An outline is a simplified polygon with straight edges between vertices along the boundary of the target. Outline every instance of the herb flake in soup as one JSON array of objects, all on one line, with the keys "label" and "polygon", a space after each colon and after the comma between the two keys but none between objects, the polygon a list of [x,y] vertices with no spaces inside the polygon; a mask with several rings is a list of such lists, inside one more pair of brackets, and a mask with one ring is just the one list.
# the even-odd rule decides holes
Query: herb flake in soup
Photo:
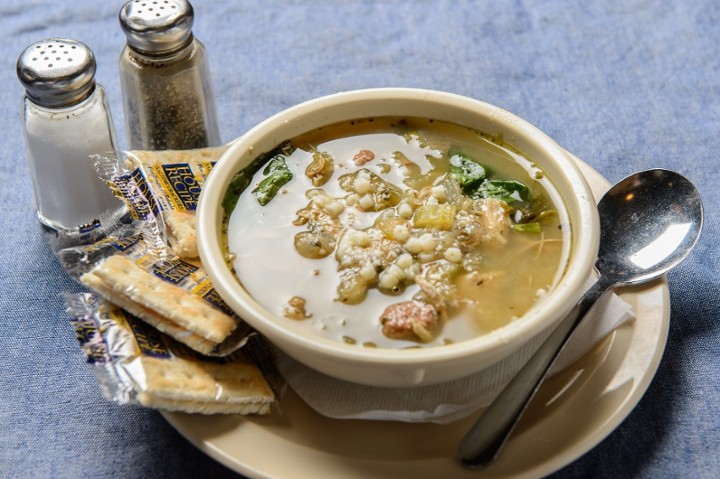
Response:
[{"label": "herb flake in soup", "polygon": [[447,344],[473,338],[518,319],[550,290],[561,275],[569,252],[569,223],[553,184],[527,157],[477,131],[446,122],[414,118],[381,117],[341,123],[303,134],[260,156],[234,178],[225,198],[228,252],[238,279],[257,301],[284,321],[299,322],[321,335],[358,346],[401,348]]}]

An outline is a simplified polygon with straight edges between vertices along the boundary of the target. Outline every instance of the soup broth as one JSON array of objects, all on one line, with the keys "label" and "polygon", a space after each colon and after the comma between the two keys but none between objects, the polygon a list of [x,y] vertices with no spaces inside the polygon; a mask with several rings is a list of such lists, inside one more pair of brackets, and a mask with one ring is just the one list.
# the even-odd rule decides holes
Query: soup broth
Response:
[{"label": "soup broth", "polygon": [[472,129],[445,122],[414,118],[371,118],[324,127],[295,138],[260,157],[234,179],[226,198],[228,256],[243,287],[263,306],[284,321],[299,322],[320,335],[360,346],[399,348],[434,346],[466,340],[489,332],[521,317],[555,285],[568,258],[570,228],[557,191],[532,161],[507,146]]}]

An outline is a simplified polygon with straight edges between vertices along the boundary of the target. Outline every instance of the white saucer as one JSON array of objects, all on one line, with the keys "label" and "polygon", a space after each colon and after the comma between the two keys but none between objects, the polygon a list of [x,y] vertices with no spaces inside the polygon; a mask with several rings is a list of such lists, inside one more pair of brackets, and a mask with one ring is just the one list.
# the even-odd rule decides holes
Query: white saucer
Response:
[{"label": "white saucer", "polygon": [[[208,455],[235,471],[252,478],[284,478],[311,477],[315,479],[368,478],[381,479],[450,477],[455,478],[532,478],[545,476],[569,464],[598,444],[626,418],[645,392],[658,367],[665,345],[670,319],[669,289],[666,280],[662,279],[640,288],[624,289],[617,293],[634,308],[636,319],[620,327],[571,366],[546,381],[495,463],[483,471],[472,471],[463,467],[456,458],[457,445],[478,414],[447,425],[330,419],[317,414],[291,391],[282,400],[281,413],[266,417],[208,416],[163,412],[164,417],[185,437]],[[609,186],[608,182],[588,165],[576,159],[598,200]]]}]

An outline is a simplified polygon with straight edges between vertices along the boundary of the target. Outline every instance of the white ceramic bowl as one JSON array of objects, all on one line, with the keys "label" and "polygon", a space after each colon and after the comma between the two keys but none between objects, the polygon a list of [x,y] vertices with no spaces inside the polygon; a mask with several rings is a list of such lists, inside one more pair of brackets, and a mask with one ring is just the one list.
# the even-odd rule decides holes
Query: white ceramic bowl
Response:
[{"label": "white ceramic bowl", "polygon": [[[236,140],[218,162],[207,181],[200,198],[197,213],[198,244],[202,262],[219,294],[232,309],[291,357],[325,374],[349,381],[375,386],[407,386],[436,383],[459,378],[477,372],[505,358],[543,330],[554,325],[573,306],[592,271],[599,244],[599,226],[596,206],[586,181],[567,153],[541,131],[515,115],[481,101],[443,92],[402,88],[385,88],[344,92],[312,100],[290,108],[262,122]],[[315,335],[283,318],[277,318],[249,295],[226,265],[221,239],[222,199],[233,176],[259,154],[272,149],[285,140],[325,125],[354,119],[380,116],[408,116],[432,118],[467,126],[492,135],[502,135],[504,141],[532,159],[552,181],[563,199],[571,224],[571,253],[562,277],[554,289],[518,320],[478,338],[438,347],[403,350],[357,347]]]}]

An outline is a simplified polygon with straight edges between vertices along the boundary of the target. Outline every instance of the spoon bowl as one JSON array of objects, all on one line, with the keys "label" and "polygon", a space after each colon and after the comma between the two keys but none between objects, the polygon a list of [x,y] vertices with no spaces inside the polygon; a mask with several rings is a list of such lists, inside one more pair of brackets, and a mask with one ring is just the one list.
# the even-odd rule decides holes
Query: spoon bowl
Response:
[{"label": "spoon bowl", "polygon": [[[634,174],[620,181],[604,195],[599,204],[601,229],[600,246],[596,267],[604,278],[614,284],[639,284],[655,278],[665,273],[684,259],[689,253],[697,240],[702,224],[702,206],[699,194],[691,182],[679,174],[663,169],[653,169]],[[632,235],[632,240],[628,242],[628,235]]]},{"label": "spoon bowl", "polygon": [[598,275],[597,281],[586,293],[472,427],[460,443],[459,454],[461,460],[466,466],[474,468],[488,465],[497,457],[558,356],[595,302],[607,291],[617,286],[645,283],[662,276],[687,257],[698,239],[703,224],[703,209],[699,193],[691,182],[678,173],[662,169],[653,169],[633,174],[617,183],[603,196],[598,206],[601,227],[599,252],[595,265]]}]

